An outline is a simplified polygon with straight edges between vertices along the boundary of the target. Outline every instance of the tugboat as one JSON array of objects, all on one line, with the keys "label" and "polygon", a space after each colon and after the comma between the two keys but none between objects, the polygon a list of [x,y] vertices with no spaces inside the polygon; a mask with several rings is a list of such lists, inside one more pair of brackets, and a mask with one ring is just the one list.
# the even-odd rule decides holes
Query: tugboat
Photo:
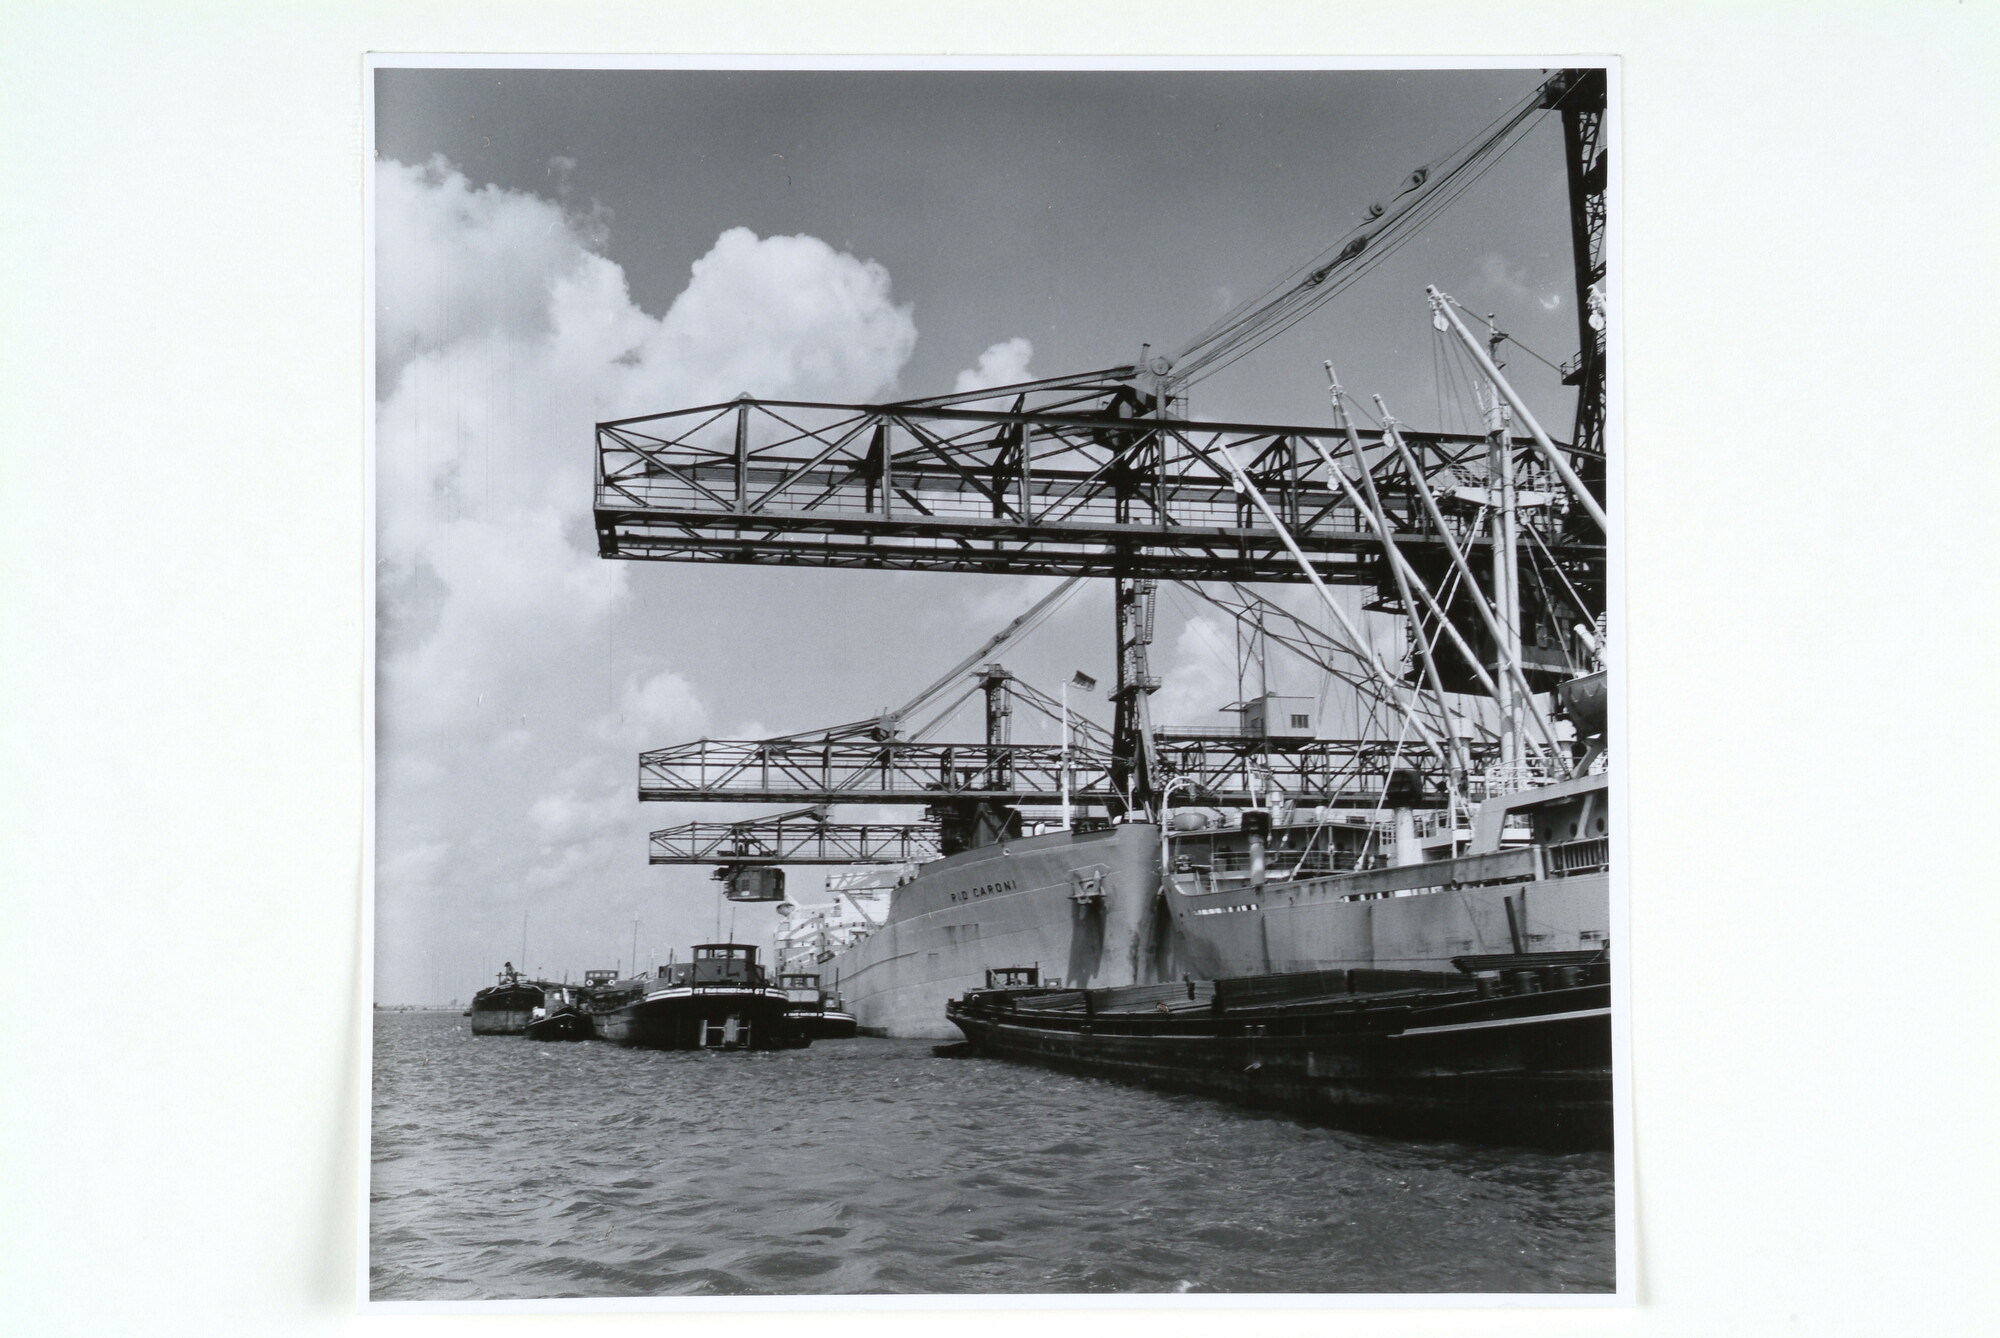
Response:
[{"label": "tugboat", "polygon": [[791,1001],[787,1018],[795,1028],[813,1040],[853,1039],[858,1033],[858,1022],[854,1015],[841,1009],[837,996],[830,998],[821,987],[820,976],[810,973],[788,972],[781,975],[779,984]]},{"label": "tugboat", "polygon": [[498,975],[498,983],[475,994],[467,1014],[474,1035],[519,1035],[525,1032],[536,1011],[544,1003],[544,990],[540,983],[530,981],[507,961]]},{"label": "tugboat", "polygon": [[588,1007],[590,992],[586,986],[544,985],[544,1005],[533,1010],[534,1016],[524,1030],[529,1039],[544,1041],[584,1040],[593,1038],[595,1031]]},{"label": "tugboat", "polygon": [[1089,990],[1067,990],[1009,981],[950,1002],[946,1010],[975,1054],[1017,1059],[1312,1115],[1334,1123],[1377,1131],[1468,1136],[1485,1141],[1585,1147],[1609,1146],[1612,1133],[1612,1083],[1608,954],[1601,951],[1471,955],[1455,959],[1456,972],[1347,969]]},{"label": "tugboat", "polygon": [[660,1049],[771,1049],[804,1047],[811,1039],[788,1017],[792,1001],[785,991],[770,984],[755,946],[729,943],[694,945],[691,961],[660,966],[654,975],[628,978],[592,991],[589,1009],[596,1036],[625,1046]]}]

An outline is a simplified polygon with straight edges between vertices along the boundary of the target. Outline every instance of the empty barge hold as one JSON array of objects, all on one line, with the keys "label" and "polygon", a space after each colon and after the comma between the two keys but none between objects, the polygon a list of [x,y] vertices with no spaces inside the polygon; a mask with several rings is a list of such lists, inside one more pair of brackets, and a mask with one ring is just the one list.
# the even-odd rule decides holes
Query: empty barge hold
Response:
[{"label": "empty barge hold", "polygon": [[1605,953],[1520,954],[1460,958],[1457,972],[1345,970],[1093,990],[1018,987],[975,990],[948,1005],[947,1014],[977,1052],[1296,1112],[1375,1132],[1471,1137],[1476,1140],[1581,1147],[1609,1147],[1613,1125],[1609,970]]},{"label": "empty barge hold", "polygon": [[618,981],[593,991],[590,1012],[597,1036],[626,1046],[659,1049],[771,1049],[804,1047],[811,1039],[788,1018],[792,1000],[785,991],[770,985],[754,946],[737,944],[696,944],[691,961],[659,967],[654,975]]}]

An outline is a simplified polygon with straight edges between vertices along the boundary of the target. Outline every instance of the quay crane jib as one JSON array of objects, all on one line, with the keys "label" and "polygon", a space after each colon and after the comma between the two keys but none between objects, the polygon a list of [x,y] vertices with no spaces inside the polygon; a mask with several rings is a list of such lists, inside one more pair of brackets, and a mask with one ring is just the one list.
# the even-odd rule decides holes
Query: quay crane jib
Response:
[{"label": "quay crane jib", "polygon": [[[1371,661],[1341,676],[1395,706],[1430,751],[1432,797],[1487,757],[1487,740],[1460,741],[1446,692],[1496,697],[1514,730],[1555,759],[1565,746],[1533,700],[1599,649],[1583,643],[1604,608],[1603,362],[1604,72],[1558,71],[1456,150],[1419,168],[1330,248],[1211,326],[1176,353],[1059,378],[886,404],[833,404],[752,397],[598,424],[595,522],[603,558],[1067,576],[1061,588],[901,709],[832,729],[757,741],[698,741],[641,755],[639,797],[650,800],[805,803],[814,809],[731,824],[688,824],[653,834],[654,862],[716,862],[747,877],[763,862],[905,858],[903,851],[965,849],[1020,831],[1020,807],[1072,800],[1117,815],[1150,811],[1169,786],[1187,802],[1252,805],[1265,784],[1332,804],[1375,804],[1416,765],[1399,740],[1258,739],[1154,729],[1147,713],[1156,582],[1308,583],[1346,585],[1371,589],[1374,608],[1432,622],[1405,680],[1363,645],[1292,635],[1325,664],[1337,652]],[[1356,424],[1335,393],[1337,427],[1190,420],[1183,414],[1185,389],[1308,317],[1452,203],[1546,111],[1560,113],[1569,181],[1581,351],[1563,373],[1580,390],[1572,441],[1554,442],[1531,418],[1484,349],[1472,347],[1494,389],[1487,432],[1459,434]],[[1015,704],[1047,705],[996,664],[966,675],[1088,575],[1116,581],[1115,721],[1109,735],[1082,728],[1071,747],[1011,742],[1007,722]],[[904,722],[952,684],[986,695],[986,741],[956,745],[928,739],[955,703],[913,732]],[[832,824],[825,804],[926,804],[925,824]],[[1540,526],[1514,531],[1516,487],[1543,488]],[[1439,318],[1473,341],[1446,297],[1432,293]],[[1504,391],[1531,432],[1515,436],[1498,401]],[[1514,550],[1540,551],[1522,584]]]}]

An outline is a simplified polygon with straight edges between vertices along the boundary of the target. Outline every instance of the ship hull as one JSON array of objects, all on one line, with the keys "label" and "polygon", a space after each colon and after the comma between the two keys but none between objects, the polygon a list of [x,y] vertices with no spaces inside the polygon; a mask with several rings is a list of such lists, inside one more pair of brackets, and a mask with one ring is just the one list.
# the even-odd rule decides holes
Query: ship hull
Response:
[{"label": "ship hull", "polygon": [[475,1009],[470,1013],[470,1029],[474,1035],[517,1035],[524,1034],[532,1017],[532,1008],[524,1006],[519,1008]]},{"label": "ship hull", "polygon": [[544,1041],[563,1041],[591,1039],[596,1032],[590,1015],[574,1008],[565,1008],[528,1023],[524,1030],[528,1039]]},{"label": "ship hull", "polygon": [[810,1041],[792,1026],[787,1016],[789,1001],[781,992],[757,989],[690,989],[685,987],[657,991],[620,1007],[593,1013],[592,1022],[597,1037],[628,1047],[656,1049],[762,1049],[795,1048]]},{"label": "ship hull", "polygon": [[851,1039],[858,1035],[858,1019],[852,1014],[837,1010],[812,1010],[790,1013],[790,1024],[801,1034],[813,1040]]},{"label": "ship hull", "polygon": [[[1609,931],[1609,879],[1603,871],[1569,877],[1434,889],[1351,902],[1352,883],[1339,879],[1268,883],[1258,890],[1188,898],[1175,888],[1166,896],[1179,932],[1180,950],[1195,976],[1207,979],[1334,969],[1449,970],[1451,958],[1471,954],[1592,950],[1603,946]],[[1516,909],[1511,924],[1507,908],[1510,897]]]},{"label": "ship hull", "polygon": [[469,1010],[470,1028],[474,1035],[523,1035],[537,1010],[545,1002],[543,989],[527,984],[504,984],[483,990],[474,996]]},{"label": "ship hull", "polygon": [[946,1001],[985,986],[988,969],[1034,966],[1043,980],[1088,986],[1116,986],[1166,978],[1180,965],[1170,952],[1171,927],[1160,912],[1158,827],[1125,823],[1103,831],[1050,833],[977,848],[923,866],[914,880],[895,891],[886,923],[870,936],[820,966],[824,978],[855,1015],[862,1035],[949,1039],[956,1034],[945,1014]]},{"label": "ship hull", "polygon": [[[820,967],[869,1036],[954,1038],[945,1002],[986,986],[988,969],[1036,966],[1042,981],[1094,989],[1192,977],[1213,979],[1337,969],[1450,971],[1454,956],[1511,951],[1573,951],[1601,949],[1609,932],[1609,879],[1605,872],[1415,890],[1364,900],[1348,900],[1357,885],[1340,879],[1274,880],[1255,892],[1185,896],[1174,886],[1162,892],[1158,828],[1127,823],[1100,833],[1057,833],[976,849],[924,866],[913,881],[896,890],[885,926]],[[1078,881],[1092,869],[1109,872],[1096,884]]]},{"label": "ship hull", "polygon": [[1581,1147],[1610,1145],[1612,1089],[1608,986],[1596,985],[1507,999],[1469,999],[1463,994],[1232,1012],[1116,1012],[1036,1009],[1036,1000],[992,992],[953,1003],[950,1016],[976,1053],[1304,1114],[1332,1123],[1386,1133],[1467,1136],[1482,1140]]}]

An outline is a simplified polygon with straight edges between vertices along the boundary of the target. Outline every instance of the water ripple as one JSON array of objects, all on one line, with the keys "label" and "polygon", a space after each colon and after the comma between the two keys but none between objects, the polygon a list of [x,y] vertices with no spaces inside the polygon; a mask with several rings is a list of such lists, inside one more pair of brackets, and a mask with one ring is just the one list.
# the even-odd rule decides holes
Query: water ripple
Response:
[{"label": "water ripple", "polygon": [[926,1042],[857,1040],[769,1054],[676,1054],[471,1035],[456,1013],[377,1016],[370,1290],[377,1299],[497,1299],[755,1294],[1604,1291],[1612,1286],[1611,1163],[1605,1154],[1536,1152],[1363,1136],[1207,1101],[994,1061],[934,1059]]}]

